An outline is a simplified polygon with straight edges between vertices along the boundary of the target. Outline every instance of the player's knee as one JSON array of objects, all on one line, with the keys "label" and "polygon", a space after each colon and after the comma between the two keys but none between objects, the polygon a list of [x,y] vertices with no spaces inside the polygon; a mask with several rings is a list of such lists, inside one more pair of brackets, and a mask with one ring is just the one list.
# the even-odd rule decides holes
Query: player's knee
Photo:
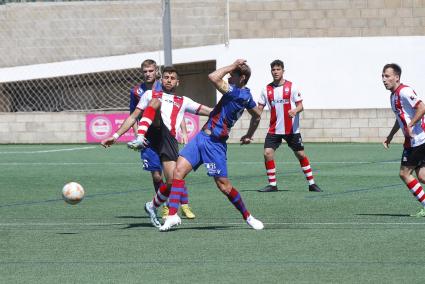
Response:
[{"label": "player's knee", "polygon": [[399,176],[402,181],[407,182],[408,178],[409,178],[410,174],[403,171],[400,171]]},{"label": "player's knee", "polygon": [[177,165],[173,172],[173,178],[176,179],[183,179],[184,177],[184,172],[182,168],[178,166]]}]

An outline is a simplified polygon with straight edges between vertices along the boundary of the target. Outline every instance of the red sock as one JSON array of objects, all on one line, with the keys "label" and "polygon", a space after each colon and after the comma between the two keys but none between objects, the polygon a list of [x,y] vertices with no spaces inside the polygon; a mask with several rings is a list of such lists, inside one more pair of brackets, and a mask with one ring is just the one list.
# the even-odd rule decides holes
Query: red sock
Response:
[{"label": "red sock", "polygon": [[138,135],[145,135],[148,129],[155,117],[156,111],[153,107],[149,106],[144,110],[143,115],[138,125]]},{"label": "red sock", "polygon": [[178,212],[181,196],[184,191],[185,185],[185,181],[183,180],[173,179],[171,190],[169,197],[168,203],[169,211],[169,215],[174,215]]},{"label": "red sock", "polygon": [[421,185],[416,178],[414,180],[407,184],[407,188],[408,187],[410,191],[421,204],[425,207],[425,195],[423,189]]},{"label": "red sock", "polygon": [[232,189],[228,195],[227,196],[230,201],[235,206],[237,210],[239,210],[245,220],[250,216],[250,214],[248,210],[246,208],[243,201],[241,196],[238,191],[234,188],[232,188]]},{"label": "red sock", "polygon": [[168,186],[166,185],[168,184],[162,184],[159,188],[154,197],[152,202],[153,202],[154,207],[158,208],[160,206],[167,200],[170,194],[170,191]]},{"label": "red sock", "polygon": [[310,185],[315,183],[312,171],[310,164],[310,163],[307,157],[303,158],[304,159],[299,160],[302,170],[305,176],[307,181],[309,184]]},{"label": "red sock", "polygon": [[266,174],[267,172],[268,181],[271,186],[275,186],[277,185],[276,180],[276,169],[274,160],[270,160],[272,161],[267,161],[265,162]]}]

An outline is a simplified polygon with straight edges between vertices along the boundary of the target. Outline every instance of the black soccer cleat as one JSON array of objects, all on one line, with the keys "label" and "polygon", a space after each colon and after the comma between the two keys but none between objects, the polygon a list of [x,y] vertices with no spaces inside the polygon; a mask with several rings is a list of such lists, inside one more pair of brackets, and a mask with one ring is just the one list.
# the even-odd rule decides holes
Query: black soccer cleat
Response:
[{"label": "black soccer cleat", "polygon": [[277,192],[278,190],[277,186],[267,185],[267,186],[263,188],[258,190],[258,192]]},{"label": "black soccer cleat", "polygon": [[318,185],[316,184],[311,184],[313,185],[309,185],[309,191],[312,192],[322,192],[322,191]]}]

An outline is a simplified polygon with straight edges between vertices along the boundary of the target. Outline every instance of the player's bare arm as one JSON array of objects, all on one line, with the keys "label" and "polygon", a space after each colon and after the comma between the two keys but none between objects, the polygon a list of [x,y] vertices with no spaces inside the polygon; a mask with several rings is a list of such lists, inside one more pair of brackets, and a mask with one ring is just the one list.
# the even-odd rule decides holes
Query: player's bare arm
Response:
[{"label": "player's bare arm", "polygon": [[224,94],[228,92],[228,84],[227,82],[223,80],[223,77],[234,70],[240,65],[244,64],[247,61],[244,59],[237,59],[233,64],[220,68],[213,72],[209,74],[208,78],[212,83],[217,90]]},{"label": "player's bare arm", "polygon": [[184,118],[183,118],[180,126],[181,128],[182,140],[183,144],[187,144],[188,142],[187,128],[186,123]]},{"label": "player's bare arm", "polygon": [[198,115],[203,116],[209,116],[209,115],[213,109],[207,106],[203,105],[201,105],[201,107],[198,112]]},{"label": "player's bare arm", "polygon": [[388,149],[391,142],[393,138],[393,137],[397,132],[400,128],[400,127],[396,119],[392,129],[391,130],[389,134],[383,143],[384,148]]},{"label": "player's bare arm", "polygon": [[101,145],[106,148],[107,147],[109,147],[116,142],[116,140],[130,129],[136,122],[141,113],[141,109],[136,108],[133,112],[124,122],[114,135],[108,138],[101,141]]},{"label": "player's bare arm", "polygon": [[248,109],[248,112],[251,116],[250,124],[248,129],[247,134],[241,137],[240,141],[241,145],[247,144],[251,143],[252,139],[253,136],[256,130],[257,129],[261,119],[261,115],[264,107],[263,105],[260,105],[252,109]]},{"label": "player's bare arm", "polygon": [[302,101],[301,101],[294,103],[296,104],[296,108],[292,109],[289,110],[288,113],[290,117],[294,117],[299,113],[303,111],[303,106]]}]

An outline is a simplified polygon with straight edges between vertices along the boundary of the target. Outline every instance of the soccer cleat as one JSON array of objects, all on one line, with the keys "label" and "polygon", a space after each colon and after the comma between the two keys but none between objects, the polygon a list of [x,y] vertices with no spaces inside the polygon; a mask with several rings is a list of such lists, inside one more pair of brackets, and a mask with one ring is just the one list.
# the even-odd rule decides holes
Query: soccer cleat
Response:
[{"label": "soccer cleat", "polygon": [[147,202],[144,207],[147,214],[149,215],[151,224],[155,227],[157,228],[161,227],[161,223],[159,221],[157,217],[156,210],[154,207],[152,202]]},{"label": "soccer cleat", "polygon": [[313,184],[309,185],[309,191],[312,192],[322,192],[322,191],[318,185],[316,184]]},{"label": "soccer cleat", "polygon": [[137,138],[127,143],[127,147],[136,151],[143,151],[148,145],[148,143],[146,139],[143,135],[139,135]]},{"label": "soccer cleat", "polygon": [[267,185],[267,186],[263,188],[258,190],[258,192],[277,192],[278,190],[277,186]]},{"label": "soccer cleat", "polygon": [[181,221],[180,217],[176,214],[172,215],[169,215],[162,226],[160,227],[159,228],[160,231],[167,231],[171,230],[172,227],[177,226],[181,224]]},{"label": "soccer cleat", "polygon": [[425,208],[422,208],[418,213],[411,215],[413,217],[425,217]]},{"label": "soccer cleat", "polygon": [[162,208],[162,218],[163,220],[167,219],[167,218],[169,215],[169,210],[168,206],[164,205]]},{"label": "soccer cleat", "polygon": [[260,221],[256,219],[251,215],[246,219],[247,224],[252,228],[256,230],[262,230],[264,227],[263,223]]},{"label": "soccer cleat", "polygon": [[180,206],[182,207],[181,208],[184,215],[189,219],[194,219],[196,217],[194,213],[191,210],[191,209],[188,204],[184,204]]}]

